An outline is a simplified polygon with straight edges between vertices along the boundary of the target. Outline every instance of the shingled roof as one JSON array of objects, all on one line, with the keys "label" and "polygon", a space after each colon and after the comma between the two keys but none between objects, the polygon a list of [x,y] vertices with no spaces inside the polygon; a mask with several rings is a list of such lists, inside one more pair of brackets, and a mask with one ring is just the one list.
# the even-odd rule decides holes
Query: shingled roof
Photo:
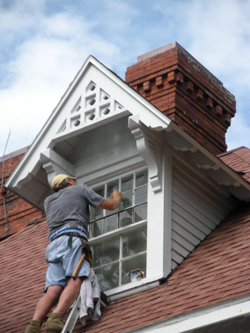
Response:
[{"label": "shingled roof", "polygon": [[243,146],[238,148],[219,155],[218,156],[221,160],[231,168],[242,176],[246,181],[250,183],[250,149],[248,148]]},{"label": "shingled roof", "polygon": [[27,226],[19,232],[0,242],[0,282],[0,293],[1,297],[0,308],[0,323],[2,332],[14,332],[19,333],[25,330],[26,322],[32,317],[37,302],[42,295],[42,291],[45,279],[45,273],[47,268],[47,264],[45,260],[45,250],[48,243],[48,234],[47,225],[45,218],[35,221]]},{"label": "shingled roof", "polygon": [[[240,204],[200,245],[172,274],[163,285],[117,300],[102,311],[102,318],[96,322],[89,322],[83,332],[123,332],[169,318],[242,296],[250,294],[250,204]],[[37,302],[42,295],[42,291],[44,287],[46,269],[45,254],[45,249],[48,243],[48,236],[47,223],[43,218],[29,225],[20,232],[12,236],[0,243],[0,257],[1,277],[0,292],[1,296],[0,315],[1,329],[6,332],[23,332],[27,321],[32,317]],[[75,328],[74,332],[79,333],[83,331],[83,327],[79,322]]]},{"label": "shingled roof", "polygon": [[[128,297],[116,301],[102,312],[102,317],[99,322],[89,324],[84,330],[86,332],[124,332],[134,328],[144,326],[175,316],[209,306],[245,295],[250,294],[250,250],[249,246],[250,238],[250,206],[247,204],[243,204],[233,211],[174,272],[169,278],[165,284],[147,291]],[[79,326],[74,332],[78,333],[82,332],[82,327]]]}]

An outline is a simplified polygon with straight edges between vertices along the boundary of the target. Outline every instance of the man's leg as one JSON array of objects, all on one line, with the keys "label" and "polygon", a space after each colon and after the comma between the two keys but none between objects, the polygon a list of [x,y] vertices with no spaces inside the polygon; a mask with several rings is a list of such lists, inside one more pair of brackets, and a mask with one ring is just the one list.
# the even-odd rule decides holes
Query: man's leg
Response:
[{"label": "man's leg", "polygon": [[61,294],[59,301],[55,309],[55,312],[64,314],[67,310],[73,303],[77,297],[79,295],[82,282],[83,281],[82,278],[78,277],[76,279],[70,278],[67,285]]},{"label": "man's leg", "polygon": [[62,319],[63,315],[73,303],[79,294],[82,282],[82,278],[75,278],[77,279],[70,278],[67,285],[63,291],[59,299],[59,301],[53,313],[50,313],[46,324],[46,332],[49,333],[54,333],[58,332],[59,333],[63,328],[63,323]]},{"label": "man's leg", "polygon": [[58,285],[53,285],[49,287],[48,288],[47,293],[41,298],[36,307],[34,315],[32,320],[29,321],[26,327],[25,332],[26,333],[41,333],[41,331],[40,327],[47,314],[48,314],[52,307],[56,305],[61,294],[63,290],[63,287]]},{"label": "man's leg", "polygon": [[64,288],[61,286],[57,285],[53,285],[49,287],[45,295],[42,297],[38,303],[34,314],[33,319],[34,320],[40,321],[42,323],[46,316],[49,312],[53,306],[57,304],[61,294],[62,294]]}]

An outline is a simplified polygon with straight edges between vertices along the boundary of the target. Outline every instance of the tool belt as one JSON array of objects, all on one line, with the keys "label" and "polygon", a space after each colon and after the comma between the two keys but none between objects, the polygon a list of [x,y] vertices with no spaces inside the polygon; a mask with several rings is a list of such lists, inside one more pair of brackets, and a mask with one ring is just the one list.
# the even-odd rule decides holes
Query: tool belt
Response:
[{"label": "tool belt", "polygon": [[58,235],[54,237],[53,237],[52,241],[53,241],[58,238],[62,236],[67,236],[69,237],[68,241],[68,245],[71,249],[72,247],[72,239],[73,237],[77,237],[81,240],[82,246],[82,253],[85,253],[86,255],[85,259],[90,262],[90,267],[92,267],[93,266],[92,261],[92,252],[89,245],[88,240],[84,237],[78,234],[80,233],[77,232],[67,232]]},{"label": "tool belt", "polygon": [[77,224],[69,223],[63,227],[52,234],[49,238],[50,241],[52,241],[59,236],[64,235],[70,233],[74,233],[78,235],[75,237],[82,237],[87,239],[89,237],[84,229],[84,228]]}]

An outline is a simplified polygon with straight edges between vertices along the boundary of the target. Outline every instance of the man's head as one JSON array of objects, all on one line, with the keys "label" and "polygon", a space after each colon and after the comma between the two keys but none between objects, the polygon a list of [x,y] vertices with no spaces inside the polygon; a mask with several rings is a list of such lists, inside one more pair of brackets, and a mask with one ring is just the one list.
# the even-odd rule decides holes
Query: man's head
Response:
[{"label": "man's head", "polygon": [[55,176],[52,181],[51,183],[51,187],[53,191],[53,192],[57,192],[61,189],[65,188],[69,186],[75,185],[75,182],[76,178],[74,177],[69,176],[64,174],[60,174],[56,176]]}]

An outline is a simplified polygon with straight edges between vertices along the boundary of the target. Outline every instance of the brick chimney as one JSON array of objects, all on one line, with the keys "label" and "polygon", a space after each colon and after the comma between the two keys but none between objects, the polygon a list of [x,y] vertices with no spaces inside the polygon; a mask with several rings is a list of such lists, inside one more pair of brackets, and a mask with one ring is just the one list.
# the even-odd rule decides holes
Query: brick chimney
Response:
[{"label": "brick chimney", "polygon": [[235,116],[236,108],[235,98],[229,91],[224,88],[222,83],[183,48],[177,42],[173,42],[155,50],[138,57],[137,63],[128,68],[126,74],[126,82],[145,98],[201,144],[211,152],[216,155],[226,151],[225,135],[227,130],[231,123],[231,118]]}]

